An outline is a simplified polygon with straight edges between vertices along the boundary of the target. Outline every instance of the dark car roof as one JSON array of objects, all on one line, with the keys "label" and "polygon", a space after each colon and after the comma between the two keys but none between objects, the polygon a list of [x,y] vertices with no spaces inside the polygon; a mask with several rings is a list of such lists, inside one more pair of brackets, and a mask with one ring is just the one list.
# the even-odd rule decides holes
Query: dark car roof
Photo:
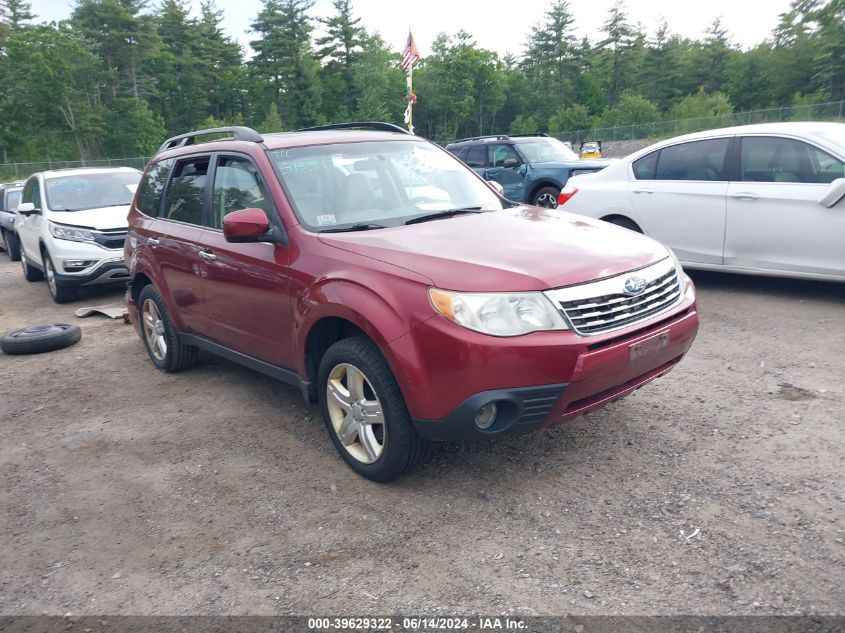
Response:
[{"label": "dark car roof", "polygon": [[274,150],[317,145],[323,145],[339,143],[351,143],[381,141],[392,141],[411,140],[429,142],[417,136],[395,132],[391,132],[352,129],[348,130],[324,130],[269,133],[262,135],[263,143],[249,141],[229,139],[222,139],[177,147],[163,151],[156,155],[156,159],[173,157],[200,152],[227,151],[242,150],[246,147],[260,147],[267,150]]},{"label": "dark car roof", "polygon": [[463,139],[446,145],[446,149],[452,149],[487,144],[498,143],[519,143],[551,138],[540,134],[533,134],[531,135],[505,135],[478,137],[467,139]]}]

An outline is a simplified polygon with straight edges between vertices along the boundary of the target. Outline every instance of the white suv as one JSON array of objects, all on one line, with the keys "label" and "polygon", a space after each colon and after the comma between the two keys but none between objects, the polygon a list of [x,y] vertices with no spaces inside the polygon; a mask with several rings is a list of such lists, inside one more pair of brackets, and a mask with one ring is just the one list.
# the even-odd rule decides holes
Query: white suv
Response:
[{"label": "white suv", "polygon": [[141,175],[139,170],[128,168],[89,168],[50,171],[33,174],[25,183],[14,227],[21,245],[21,260],[24,276],[29,281],[38,281],[46,276],[50,293],[56,303],[75,301],[78,287],[128,281],[128,273],[123,260],[123,248],[127,230],[127,214]]}]

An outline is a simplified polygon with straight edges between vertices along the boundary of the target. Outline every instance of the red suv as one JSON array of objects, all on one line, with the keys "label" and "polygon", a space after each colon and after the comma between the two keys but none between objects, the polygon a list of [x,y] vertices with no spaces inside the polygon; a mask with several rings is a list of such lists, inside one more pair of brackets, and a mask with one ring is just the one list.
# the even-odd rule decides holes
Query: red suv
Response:
[{"label": "red suv", "polygon": [[[386,123],[348,123],[265,136],[243,127],[199,131],[168,139],[147,168],[130,211],[125,257],[132,276],[127,299],[132,320],[155,366],[170,373],[191,365],[202,348],[299,387],[308,401],[319,403],[330,436],[348,465],[366,478],[388,482],[421,461],[431,440],[473,440],[549,427],[618,399],[673,368],[690,348],[698,327],[693,285],[668,249],[645,236],[606,223],[554,210],[512,203],[444,149]],[[198,137],[211,134],[219,139],[197,144]]]}]

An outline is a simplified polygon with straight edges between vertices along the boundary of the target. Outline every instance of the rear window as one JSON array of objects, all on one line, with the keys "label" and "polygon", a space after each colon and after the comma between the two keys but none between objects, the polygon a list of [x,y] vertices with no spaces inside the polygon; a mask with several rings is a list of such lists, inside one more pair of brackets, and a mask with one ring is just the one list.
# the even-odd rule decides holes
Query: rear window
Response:
[{"label": "rear window", "polygon": [[657,163],[657,161],[660,151],[655,151],[633,162],[633,170],[635,178],[641,180],[652,180],[655,178],[655,174]]},{"label": "rear window", "polygon": [[656,180],[716,181],[724,180],[725,163],[730,140],[726,138],[719,138],[688,142],[661,148],[656,171]]},{"label": "rear window", "polygon": [[481,145],[470,148],[466,155],[465,161],[468,166],[473,167],[484,167],[486,162],[487,147],[483,145]]},{"label": "rear window", "polygon": [[11,189],[7,190],[6,194],[5,205],[5,210],[15,212],[20,202],[22,189],[18,188],[19,189]]},{"label": "rear window", "polygon": [[142,179],[139,185],[136,205],[139,211],[149,216],[154,217],[158,215],[161,197],[174,159],[165,159],[154,165],[149,169]]}]

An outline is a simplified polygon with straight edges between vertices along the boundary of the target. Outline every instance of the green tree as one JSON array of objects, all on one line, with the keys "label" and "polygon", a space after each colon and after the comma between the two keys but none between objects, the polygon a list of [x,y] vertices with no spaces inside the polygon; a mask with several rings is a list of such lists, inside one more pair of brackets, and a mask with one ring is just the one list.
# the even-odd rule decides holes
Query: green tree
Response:
[{"label": "green tree", "polygon": [[552,133],[567,132],[577,130],[582,130],[591,127],[591,119],[590,114],[585,106],[579,103],[575,103],[568,106],[561,108],[550,117],[548,124],[548,130]]},{"label": "green tree", "polygon": [[310,37],[313,27],[308,11],[313,7],[313,0],[264,0],[263,8],[252,25],[252,29],[259,37],[251,42],[255,55],[251,62],[254,76],[265,84],[269,97],[268,104],[273,101],[285,124],[294,127],[316,123],[320,118],[320,88],[317,81],[319,65],[312,51]]},{"label": "green tree", "polygon": [[602,118],[602,125],[606,127],[621,126],[636,124],[650,123],[660,119],[660,110],[654,103],[637,94],[627,91],[620,98],[617,105],[607,110]]},{"label": "green tree", "polygon": [[[361,55],[353,67],[352,79],[355,93],[359,95],[355,107],[354,118],[358,120],[376,120],[390,122],[401,125],[405,106],[405,79],[403,71],[399,67],[400,54],[392,52],[378,34],[364,34]],[[421,99],[426,100],[429,96],[422,94]]]},{"label": "green tree", "polygon": [[25,26],[25,23],[34,20],[37,16],[32,12],[31,3],[23,0],[2,0],[0,3],[0,21],[9,26],[12,31],[17,30]]},{"label": "green tree", "polygon": [[87,46],[101,61],[106,72],[106,84],[109,97],[113,99],[127,95],[137,99],[148,96],[154,92],[154,80],[147,65],[158,52],[160,45],[157,37],[153,15],[141,13],[146,5],[146,0],[78,0],[71,17],[72,28],[87,40]]},{"label": "green tree", "polygon": [[623,1],[617,0],[611,8],[607,19],[602,27],[602,31],[607,37],[597,45],[603,54],[603,64],[607,72],[608,95],[608,105],[612,107],[616,105],[620,94],[626,88],[625,75],[627,68],[627,61],[626,56],[632,46],[636,33],[628,20]]},{"label": "green tree", "polygon": [[545,21],[536,27],[528,40],[522,63],[522,69],[530,85],[533,95],[539,99],[540,110],[551,111],[565,104],[577,70],[573,32],[574,19],[567,0],[555,0],[545,16]]},{"label": "green tree", "polygon": [[324,63],[321,74],[324,91],[324,110],[330,120],[347,118],[357,107],[357,101],[360,94],[354,82],[354,68],[362,53],[362,47],[365,31],[360,25],[360,18],[353,18],[351,0],[334,0],[336,14],[329,18],[320,20],[326,31],[326,35],[316,40],[318,48],[317,55]]},{"label": "green tree", "polygon": [[166,136],[166,132],[163,120],[149,108],[146,102],[129,98],[121,98],[112,103],[104,118],[104,128],[103,150],[105,155],[111,157],[125,157],[148,156],[154,154]]}]

